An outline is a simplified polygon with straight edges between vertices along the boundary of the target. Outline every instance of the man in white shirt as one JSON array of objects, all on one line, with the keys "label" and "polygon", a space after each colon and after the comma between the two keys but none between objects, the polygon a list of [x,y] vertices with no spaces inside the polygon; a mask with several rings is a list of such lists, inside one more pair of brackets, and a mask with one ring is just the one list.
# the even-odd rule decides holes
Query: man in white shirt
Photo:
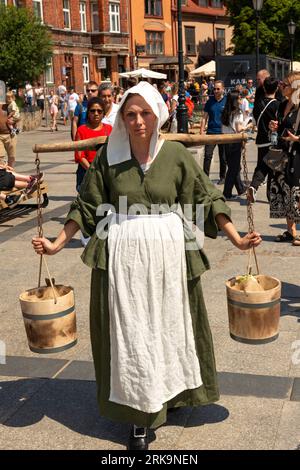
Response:
[{"label": "man in white shirt", "polygon": [[33,104],[33,89],[32,85],[28,82],[26,82],[25,87],[25,93],[26,103],[28,106],[32,106]]},{"label": "man in white shirt", "polygon": [[115,120],[119,107],[118,105],[114,103],[114,91],[112,86],[108,83],[104,83],[99,85],[99,91],[98,95],[103,105],[105,114],[104,118],[102,120],[103,123],[111,125],[113,128]]},{"label": "man in white shirt", "polygon": [[57,93],[60,97],[62,94],[66,94],[67,90],[66,85],[66,80],[62,80],[62,84],[58,86]]},{"label": "man in white shirt", "polygon": [[68,105],[67,110],[68,108],[68,113],[70,121],[71,123],[72,121],[77,104],[79,100],[79,95],[75,92],[74,87],[70,87],[68,91],[69,91],[69,93],[67,97],[68,101],[67,100]]}]

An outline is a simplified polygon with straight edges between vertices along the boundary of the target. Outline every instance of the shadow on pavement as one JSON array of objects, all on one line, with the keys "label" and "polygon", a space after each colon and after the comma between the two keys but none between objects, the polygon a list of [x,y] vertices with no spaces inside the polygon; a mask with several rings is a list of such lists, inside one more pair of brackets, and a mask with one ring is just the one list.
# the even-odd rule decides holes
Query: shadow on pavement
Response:
[{"label": "shadow on pavement", "polygon": [[12,209],[8,208],[2,209],[0,212],[0,224],[2,224],[8,221],[15,219],[15,218],[24,216],[29,214],[32,212],[37,210],[37,205],[35,204],[19,204],[19,205]]},{"label": "shadow on pavement", "polygon": [[[0,423],[4,426],[11,428],[23,428],[33,426],[45,417],[57,422],[75,432],[86,436],[116,443],[126,446],[130,425],[114,422],[100,416],[98,410],[96,399],[96,382],[81,380],[43,379],[20,379],[21,380],[4,381],[0,383]],[[168,414],[167,426],[173,425],[191,427],[220,422],[226,419],[229,415],[228,410],[222,406],[213,404],[197,408],[182,408]],[[150,441],[155,440],[155,432],[150,430]],[[32,434],[34,439],[34,430],[26,429]],[[55,429],[51,428],[48,433],[52,434]]]},{"label": "shadow on pavement", "polygon": [[[183,420],[185,415],[185,421],[187,421],[184,425],[186,427],[195,427],[202,426],[206,424],[212,424],[224,421],[229,417],[229,411],[224,407],[220,405],[216,404],[212,404],[208,405],[196,407],[176,408],[172,412],[168,412],[168,420],[166,425],[174,425],[178,426],[183,425]],[[189,414],[188,420],[187,418],[186,414]]]},{"label": "shadow on pavement", "polygon": [[51,195],[50,197],[49,195],[49,200],[58,201],[68,201],[73,202],[76,198],[76,196],[55,196]]},{"label": "shadow on pavement", "polygon": [[[1,398],[0,405],[0,423],[4,426],[14,428],[23,428],[33,426],[45,417],[49,418],[77,433],[102,440],[112,441],[125,446],[128,438],[129,426],[125,424],[116,423],[104,418],[99,415],[96,399],[96,386],[95,382],[75,380],[61,380],[49,379],[36,391],[31,391],[36,385],[37,379],[19,379],[0,383],[1,388],[0,393]],[[24,389],[31,389],[29,396],[24,393]],[[12,409],[7,417],[6,409]],[[49,429],[49,433],[53,435],[53,429]],[[26,431],[34,433],[34,429]]]},{"label": "shadow on pavement", "polygon": [[287,315],[291,316],[295,316],[300,323],[300,293],[299,286],[286,282],[282,282],[281,316],[285,316]]}]

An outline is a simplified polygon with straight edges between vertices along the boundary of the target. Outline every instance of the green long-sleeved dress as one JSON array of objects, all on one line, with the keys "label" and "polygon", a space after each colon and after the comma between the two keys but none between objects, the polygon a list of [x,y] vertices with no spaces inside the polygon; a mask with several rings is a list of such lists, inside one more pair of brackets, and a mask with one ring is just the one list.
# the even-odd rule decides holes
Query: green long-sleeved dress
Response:
[{"label": "green long-sleeved dress", "polygon": [[200,359],[201,376],[203,383],[199,388],[185,391],[166,403],[158,413],[147,413],[109,401],[110,389],[110,348],[108,294],[108,257],[107,240],[98,237],[96,231],[97,225],[103,218],[95,213],[101,204],[111,204],[119,213],[119,196],[127,196],[128,208],[134,204],[143,204],[150,213],[152,204],[164,204],[170,207],[177,203],[184,209],[184,204],[193,204],[193,214],[198,203],[204,206],[204,230],[207,237],[216,238],[218,229],[215,218],[217,214],[225,214],[230,220],[230,210],[224,201],[223,197],[196,163],[190,153],[180,143],[165,142],[148,171],[144,174],[135,158],[112,166],[107,165],[106,144],[96,157],[84,179],[79,196],[72,204],[67,219],[76,221],[86,237],[90,235],[91,239],[81,258],[92,270],[90,310],[90,328],[92,348],[98,389],[98,402],[101,415],[115,420],[153,428],[158,427],[166,421],[167,408],[182,406],[197,406],[217,401],[219,396],[212,339],[202,292],[200,277],[210,266],[203,250],[186,250],[187,279],[191,314],[197,354]]}]

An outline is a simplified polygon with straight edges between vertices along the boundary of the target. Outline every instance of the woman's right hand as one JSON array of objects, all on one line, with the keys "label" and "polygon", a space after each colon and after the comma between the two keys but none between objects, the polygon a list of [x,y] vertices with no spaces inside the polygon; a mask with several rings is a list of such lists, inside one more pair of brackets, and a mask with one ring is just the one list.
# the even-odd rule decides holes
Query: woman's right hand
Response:
[{"label": "woman's right hand", "polygon": [[58,252],[57,251],[56,245],[52,242],[46,238],[42,237],[43,238],[34,237],[32,240],[32,244],[34,249],[37,254],[41,255],[42,254],[53,255]]},{"label": "woman's right hand", "polygon": [[277,131],[278,127],[278,121],[271,120],[269,123],[269,129],[273,132]]}]

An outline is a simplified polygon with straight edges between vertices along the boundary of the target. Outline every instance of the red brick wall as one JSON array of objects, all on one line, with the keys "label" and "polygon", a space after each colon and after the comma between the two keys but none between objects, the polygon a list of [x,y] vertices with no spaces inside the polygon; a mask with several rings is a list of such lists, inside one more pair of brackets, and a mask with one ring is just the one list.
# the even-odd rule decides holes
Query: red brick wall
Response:
[{"label": "red brick wall", "polygon": [[[80,0],[69,0],[70,6],[71,30],[64,30],[63,9],[63,0],[43,0],[43,15],[44,23],[49,26],[52,35],[54,55],[53,56],[53,67],[55,86],[59,85],[64,77],[62,74],[62,68],[66,66],[65,61],[65,54],[72,55],[73,73],[73,81],[76,91],[81,92],[84,88],[82,66],[82,55],[89,55],[89,63],[90,79],[99,82],[108,75],[105,70],[99,71],[96,66],[96,61],[97,57],[111,56],[111,77],[112,81],[118,81],[118,51],[113,48],[102,53],[98,45],[105,44],[111,44],[117,46],[128,46],[128,37],[115,34],[111,35],[94,35],[86,34],[92,31],[91,16],[91,0],[86,0],[86,13],[87,33],[81,32],[79,6]],[[99,27],[100,31],[109,32],[110,27],[109,20],[109,0],[98,0],[99,10]],[[129,31],[127,20],[127,5],[129,0],[120,0],[120,24],[121,32],[128,33]],[[32,0],[23,0],[24,6],[32,8]]]}]

